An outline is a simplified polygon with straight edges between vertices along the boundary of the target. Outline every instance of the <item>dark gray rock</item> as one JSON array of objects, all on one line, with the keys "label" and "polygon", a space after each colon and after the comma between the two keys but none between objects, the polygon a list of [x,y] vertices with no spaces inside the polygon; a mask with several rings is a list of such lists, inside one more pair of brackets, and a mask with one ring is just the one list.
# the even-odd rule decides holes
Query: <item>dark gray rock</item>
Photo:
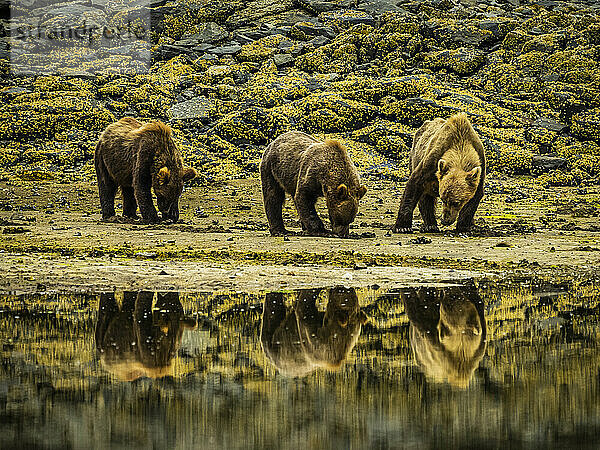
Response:
[{"label": "dark gray rock", "polygon": [[315,47],[319,47],[323,45],[328,44],[330,41],[330,39],[324,36],[318,36],[309,41],[310,45],[311,44]]},{"label": "dark gray rock", "polygon": [[397,5],[399,4],[398,0],[367,0],[365,1],[360,1],[357,7],[358,10],[364,11],[370,14],[375,17],[379,17],[383,14],[389,12],[400,12],[405,11]]},{"label": "dark gray rock", "polygon": [[182,39],[187,39],[194,40],[198,43],[214,43],[222,41],[227,38],[229,34],[226,29],[214,22],[210,22],[206,23],[201,23],[196,26],[196,32],[190,35],[184,35]]},{"label": "dark gray rock", "polygon": [[566,159],[554,156],[544,155],[534,155],[532,159],[532,167],[540,171],[548,171],[558,169],[565,166],[566,162]]},{"label": "dark gray rock", "polygon": [[544,128],[548,130],[560,133],[568,129],[568,126],[557,121],[553,119],[549,118],[539,117],[532,125],[534,126]]},{"label": "dark gray rock", "polygon": [[240,52],[241,50],[241,46],[236,44],[231,44],[233,45],[227,45],[213,48],[209,50],[209,54],[210,53],[217,55],[234,55]]},{"label": "dark gray rock", "polygon": [[501,21],[497,19],[484,19],[479,21],[478,25],[480,29],[490,31],[493,35],[496,40],[500,40],[504,38],[506,33],[502,32],[500,27]]},{"label": "dark gray rock", "polygon": [[168,60],[180,55],[181,54],[192,54],[193,52],[189,49],[185,47],[181,46],[174,45],[168,44],[161,44],[153,53],[153,59],[158,60]]},{"label": "dark gray rock", "polygon": [[335,38],[336,34],[332,27],[314,24],[306,23],[298,23],[293,26],[291,30],[292,33],[299,32],[307,36],[323,36],[331,39]]},{"label": "dark gray rock", "polygon": [[215,46],[211,44],[210,44],[205,43],[201,44],[192,48],[192,50],[193,50],[200,53],[205,52],[215,47]]}]

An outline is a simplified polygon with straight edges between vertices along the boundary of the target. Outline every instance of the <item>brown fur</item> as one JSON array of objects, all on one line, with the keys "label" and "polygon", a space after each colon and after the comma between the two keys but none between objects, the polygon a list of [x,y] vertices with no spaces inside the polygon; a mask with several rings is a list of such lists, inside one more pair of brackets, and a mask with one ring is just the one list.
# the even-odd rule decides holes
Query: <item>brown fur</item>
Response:
[{"label": "brown fur", "polygon": [[412,231],[413,211],[418,203],[423,223],[421,231],[428,232],[439,232],[435,215],[435,205],[437,197],[441,198],[443,205],[441,223],[448,226],[457,220],[456,231],[467,231],[471,228],[476,210],[483,196],[486,165],[484,147],[465,114],[458,114],[446,120],[439,118],[427,122],[416,132],[410,157],[410,167],[411,173],[406,186],[393,231],[406,233]]},{"label": "brown fur", "polygon": [[143,220],[150,223],[158,222],[159,218],[152,199],[152,189],[157,197],[157,203],[164,219],[170,219],[175,222],[179,219],[178,201],[183,189],[183,183],[193,178],[197,175],[193,168],[184,168],[182,158],[172,139],[171,130],[168,126],[160,122],[140,123],[135,118],[126,117],[108,126],[101,135],[95,150],[95,163],[103,220],[108,220],[115,216],[114,201],[117,188],[121,188],[123,199],[123,216],[137,219],[137,210],[138,204]]},{"label": "brown fur", "polygon": [[185,317],[178,294],[174,292],[158,293],[155,306],[153,309],[154,292],[146,291],[124,293],[121,308],[117,303],[114,293],[101,295],[95,333],[96,347],[101,357],[101,361],[104,367],[120,379],[129,381],[142,377],[158,378],[172,374],[172,360],[181,341],[184,329],[195,328],[195,321]]},{"label": "brown fur", "polygon": [[367,318],[364,312],[360,310],[354,289],[339,287],[329,290],[326,312],[317,311],[316,301],[320,294],[320,289],[299,290],[292,309],[285,308],[283,293],[267,294],[264,305],[261,329],[261,344],[266,356],[278,369],[284,375],[293,377],[306,375],[318,368],[335,370],[340,367],[354,347],[360,334],[362,325],[366,322]]},{"label": "brown fur", "polygon": [[338,141],[328,140],[321,142],[308,134],[297,131],[291,131],[283,134],[273,141],[264,152],[260,167],[264,204],[271,235],[282,235],[288,233],[283,224],[282,211],[286,193],[292,196],[304,231],[312,235],[327,235],[323,223],[316,212],[315,205],[318,197],[325,197],[333,232],[340,236],[347,236],[349,232],[349,225],[354,219],[358,211],[358,202],[366,192],[366,188],[360,184],[359,176],[345,149]]},{"label": "brown fur", "polygon": [[410,321],[410,343],[415,359],[428,378],[438,381],[446,381],[454,386],[463,388],[467,387],[474,372],[484,355],[486,346],[486,324],[483,311],[483,303],[474,285],[470,284],[463,287],[446,288],[442,290],[433,288],[410,289],[402,294],[407,314]]}]

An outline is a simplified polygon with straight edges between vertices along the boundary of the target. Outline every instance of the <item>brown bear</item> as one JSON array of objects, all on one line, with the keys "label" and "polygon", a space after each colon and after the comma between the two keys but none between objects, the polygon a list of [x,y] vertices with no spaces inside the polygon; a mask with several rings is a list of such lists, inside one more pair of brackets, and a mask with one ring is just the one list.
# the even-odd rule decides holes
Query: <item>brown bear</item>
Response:
[{"label": "brown bear", "polygon": [[131,381],[141,377],[160,378],[172,374],[172,360],[176,353],[181,341],[184,329],[194,329],[196,324],[194,319],[186,317],[177,292],[158,293],[156,302],[153,309],[154,293],[149,291],[131,292],[124,292],[121,307],[117,303],[114,293],[101,294],[95,332],[96,347],[103,366],[120,380]]},{"label": "brown bear", "polygon": [[304,234],[318,236],[327,236],[331,234],[325,228],[315,209],[315,203],[319,197],[325,197],[333,232],[341,237],[347,237],[349,233],[349,225],[354,219],[358,211],[358,201],[366,194],[366,189],[360,182],[358,172],[349,157],[347,150],[336,140],[327,140],[322,142],[305,133],[297,131],[289,131],[276,138],[266,149],[263,155],[260,167],[264,205],[271,235],[276,236],[293,233],[285,230],[282,213],[286,192],[292,196],[299,216]]},{"label": "brown bear", "polygon": [[163,219],[175,222],[179,219],[179,198],[183,189],[183,183],[198,176],[194,169],[183,166],[182,158],[172,139],[170,127],[160,122],[139,123],[135,118],[126,117],[108,126],[101,135],[95,149],[95,165],[103,220],[109,220],[115,217],[114,201],[117,188],[121,187],[123,199],[123,216],[136,219],[138,204],[143,220],[148,223],[155,223],[160,220],[153,203],[152,189],[156,195],[158,208],[161,212]]},{"label": "brown bear", "polygon": [[465,114],[461,113],[453,116],[446,120],[439,118],[432,121],[426,121],[414,136],[409,165],[411,173],[406,185],[393,232],[412,233],[413,212],[417,204],[423,221],[421,232],[439,232],[435,215],[435,205],[437,197],[441,198],[443,209],[441,221],[442,225],[450,225],[456,220],[456,230],[460,232],[468,231],[472,227],[474,215],[483,196],[486,166],[484,147]]},{"label": "brown bear", "polygon": [[293,377],[305,376],[318,368],[337,371],[356,344],[362,328],[368,317],[360,308],[355,290],[351,288],[337,287],[328,290],[328,301],[325,313],[317,310],[316,301],[322,289],[306,289],[298,290],[292,308],[286,308],[283,293],[268,293],[265,299],[261,327],[261,342],[264,353],[282,375]]},{"label": "brown bear", "polygon": [[440,382],[447,382],[456,387],[464,388],[468,386],[475,370],[484,356],[486,345],[486,326],[483,303],[474,284],[470,282],[464,286],[457,286],[446,288],[411,288],[402,293],[405,309],[410,322],[409,330],[411,347],[416,361],[429,379]]}]

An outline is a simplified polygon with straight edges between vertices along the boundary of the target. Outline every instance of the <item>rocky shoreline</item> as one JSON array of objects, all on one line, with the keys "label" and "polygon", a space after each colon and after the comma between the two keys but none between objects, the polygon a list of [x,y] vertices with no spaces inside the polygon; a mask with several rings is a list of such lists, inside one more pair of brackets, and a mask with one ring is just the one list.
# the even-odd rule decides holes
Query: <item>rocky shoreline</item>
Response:
[{"label": "rocky shoreline", "polygon": [[[600,169],[600,5],[593,0],[575,2],[551,1],[489,0],[482,2],[447,0],[410,1],[406,0],[264,0],[223,2],[214,0],[150,1],[77,0],[62,3],[18,1],[11,2],[10,17],[0,22],[0,99],[0,178],[4,180],[47,180],[68,181],[93,178],[92,154],[98,134],[109,123],[124,116],[163,120],[171,125],[186,160],[201,172],[200,183],[254,175],[265,144],[286,129],[300,129],[321,136],[334,136],[344,141],[363,176],[403,180],[407,173],[407,155],[414,131],[426,120],[466,110],[487,148],[491,174],[528,175],[543,186],[578,186],[598,182]],[[18,38],[27,17],[47,31],[53,26],[95,26],[101,30],[130,30],[133,25],[148,26],[148,33],[128,40],[99,35],[74,48],[62,42],[46,49],[49,39]]]}]

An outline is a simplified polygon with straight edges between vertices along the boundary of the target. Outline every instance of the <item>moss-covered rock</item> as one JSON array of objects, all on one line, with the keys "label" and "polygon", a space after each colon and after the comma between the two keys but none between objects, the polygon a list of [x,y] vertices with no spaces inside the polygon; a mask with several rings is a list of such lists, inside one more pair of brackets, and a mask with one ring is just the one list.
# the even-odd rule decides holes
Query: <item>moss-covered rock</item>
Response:
[{"label": "moss-covered rock", "polygon": [[337,36],[334,41],[298,57],[295,62],[296,68],[304,71],[326,73],[332,72],[341,73],[348,73],[355,70],[356,65],[364,61],[361,57],[359,50],[362,45],[365,38],[372,32],[373,28],[367,25],[357,25]]},{"label": "moss-covered rock", "polygon": [[408,75],[400,77],[378,78],[365,77],[352,75],[341,81],[332,83],[332,90],[339,92],[342,96],[346,98],[368,102],[374,104],[379,103],[383,98],[392,96],[398,99],[404,99],[421,95],[432,91],[435,85],[435,79],[430,75]]},{"label": "moss-covered rock", "polygon": [[481,65],[485,62],[485,53],[479,50],[461,47],[455,50],[446,50],[428,53],[423,60],[423,67],[433,70],[446,69],[454,72],[460,75],[468,75],[473,73],[478,70]]},{"label": "moss-covered rock", "polygon": [[287,39],[285,36],[278,34],[275,35],[267,36],[247,44],[243,45],[241,50],[237,57],[239,61],[243,61],[260,62],[271,57],[275,54],[279,52],[279,46],[283,41]]},{"label": "moss-covered rock", "polygon": [[58,133],[76,128],[99,131],[115,120],[114,115],[87,93],[74,93],[70,91],[53,91],[22,95],[0,108],[0,140],[30,139],[37,138],[52,138]]},{"label": "moss-covered rock", "polygon": [[396,122],[379,119],[363,128],[356,130],[351,133],[351,139],[371,145],[377,152],[387,157],[399,160],[403,158],[407,158],[410,150],[415,129]]},{"label": "moss-covered rock", "polygon": [[583,111],[573,115],[572,120],[571,131],[574,135],[584,139],[591,139],[600,142],[600,108],[594,108],[594,109]]},{"label": "moss-covered rock", "polygon": [[348,131],[366,125],[378,112],[378,108],[368,103],[346,99],[335,93],[317,93],[274,109],[282,114],[291,118],[296,125],[302,129],[312,132]]},{"label": "moss-covered rock", "polygon": [[213,132],[222,138],[236,145],[243,144],[265,144],[281,133],[290,129],[290,121],[286,116],[278,112],[258,107],[250,107],[240,111],[236,111],[228,114],[219,120],[213,128]]},{"label": "moss-covered rock", "polygon": [[252,76],[247,84],[241,97],[241,100],[259,106],[268,108],[281,105],[290,100],[295,100],[307,96],[313,91],[324,89],[324,87],[317,79],[302,72],[292,71],[285,75],[281,76],[277,73],[273,71],[262,71],[261,71]]}]

